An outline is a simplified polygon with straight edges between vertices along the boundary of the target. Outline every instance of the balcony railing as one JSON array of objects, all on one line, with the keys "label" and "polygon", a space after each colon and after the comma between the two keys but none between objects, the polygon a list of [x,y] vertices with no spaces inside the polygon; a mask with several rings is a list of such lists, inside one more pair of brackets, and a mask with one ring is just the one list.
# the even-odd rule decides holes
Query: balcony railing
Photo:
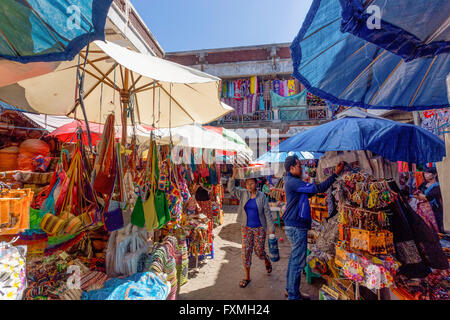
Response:
[{"label": "balcony railing", "polygon": [[249,114],[236,114],[235,112],[231,113],[216,121],[212,124],[235,123],[246,123],[269,122],[274,120],[287,121],[303,121],[326,120],[330,119],[330,114],[327,106],[306,106],[304,107],[283,107],[276,110],[269,110],[259,111]]}]

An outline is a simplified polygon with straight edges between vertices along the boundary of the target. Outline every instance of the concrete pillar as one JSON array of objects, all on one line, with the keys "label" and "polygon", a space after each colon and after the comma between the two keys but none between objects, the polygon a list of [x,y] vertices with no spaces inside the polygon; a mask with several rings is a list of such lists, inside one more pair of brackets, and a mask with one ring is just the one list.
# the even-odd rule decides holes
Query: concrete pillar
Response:
[{"label": "concrete pillar", "polygon": [[282,121],[280,119],[279,112],[279,108],[274,108],[272,109],[273,113],[273,120],[274,122],[278,122]]}]

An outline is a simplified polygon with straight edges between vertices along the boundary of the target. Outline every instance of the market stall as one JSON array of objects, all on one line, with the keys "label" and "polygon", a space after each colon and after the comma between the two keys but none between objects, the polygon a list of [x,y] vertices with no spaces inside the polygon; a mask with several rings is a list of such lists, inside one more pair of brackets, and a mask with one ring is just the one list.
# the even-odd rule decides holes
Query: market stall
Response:
[{"label": "market stall", "polygon": [[[86,131],[78,125],[71,143],[60,144],[55,168],[48,171],[49,179],[33,199],[32,192],[24,198],[23,212],[17,212],[18,222],[13,225],[4,225],[3,220],[16,221],[2,210],[2,241],[15,241],[7,248],[24,247],[28,249],[21,256],[26,267],[27,280],[14,297],[22,294],[24,299],[128,299],[118,286],[137,286],[135,295],[158,299],[175,299],[180,286],[187,284],[189,258],[194,259],[195,265],[206,257],[214,258],[213,238],[212,229],[221,221],[223,189],[219,182],[221,167],[215,160],[214,148],[224,150],[245,151],[243,147],[226,140],[213,132],[200,128],[210,139],[195,139],[189,135],[183,136],[183,130],[168,129],[167,136],[161,133],[165,130],[149,130],[150,146],[146,161],[142,157],[142,151],[148,144],[130,143],[126,152],[118,144],[114,117],[111,113],[103,126],[96,147],[97,153],[93,158],[80,138]],[[200,185],[210,189],[210,206],[200,206],[195,197],[195,189]],[[81,288],[71,284],[71,272],[75,267],[80,277]],[[189,151],[189,162],[174,162],[175,152],[183,159]],[[174,150],[174,142],[181,144]],[[119,278],[126,277],[122,282],[117,282]],[[6,196],[11,197],[11,190]]]},{"label": "market stall", "polygon": [[[448,236],[439,232],[434,214],[428,201],[415,197],[415,192],[425,179],[422,172],[427,166],[417,165],[441,160],[445,153],[442,140],[418,127],[400,124],[367,114],[361,111],[350,110],[340,114],[337,120],[299,134],[281,143],[271,153],[304,150],[326,153],[320,158],[315,170],[318,183],[332,174],[335,166],[342,161],[346,162],[345,173],[324,196],[310,198],[313,223],[308,238],[307,274],[311,271],[327,280],[327,285],[321,288],[320,297],[325,300],[352,299],[448,299],[445,283],[448,276]],[[270,195],[283,202],[283,189],[281,181],[278,187]],[[405,180],[405,170],[414,178]],[[404,187],[413,184],[409,190]]]}]

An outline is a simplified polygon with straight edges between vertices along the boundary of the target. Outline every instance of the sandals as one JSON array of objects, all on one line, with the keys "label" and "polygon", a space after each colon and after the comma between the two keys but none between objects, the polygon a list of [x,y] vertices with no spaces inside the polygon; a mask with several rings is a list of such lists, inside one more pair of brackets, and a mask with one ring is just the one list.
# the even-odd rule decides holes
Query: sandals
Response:
[{"label": "sandals", "polygon": [[248,279],[244,279],[240,281],[239,286],[242,288],[244,288],[252,281]]}]

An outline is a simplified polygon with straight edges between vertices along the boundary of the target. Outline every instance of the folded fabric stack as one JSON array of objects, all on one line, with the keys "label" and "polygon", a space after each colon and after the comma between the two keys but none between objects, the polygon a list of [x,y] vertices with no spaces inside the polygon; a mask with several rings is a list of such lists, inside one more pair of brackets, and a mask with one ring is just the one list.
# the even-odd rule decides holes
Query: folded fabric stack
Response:
[{"label": "folded fabric stack", "polygon": [[81,295],[83,300],[163,300],[167,299],[170,289],[170,283],[165,279],[152,272],[144,272],[142,273],[137,273],[129,277],[121,279],[117,278],[107,280],[103,288],[98,290],[93,290],[89,292],[85,292]]},{"label": "folded fabric stack", "polygon": [[172,236],[168,236],[163,243],[155,245],[153,249],[146,262],[146,266],[145,270],[151,271],[158,275],[167,274],[167,281],[171,284],[171,289],[169,294],[166,300],[175,300],[176,298],[178,288],[177,279],[176,260],[175,255],[180,259],[181,255],[176,247],[177,242],[176,238]]},{"label": "folded fabric stack", "polygon": [[188,282],[188,272],[189,258],[187,244],[186,237],[184,236],[178,240],[178,244],[177,247],[180,252],[182,257],[180,265],[177,265],[178,287],[179,288]]},{"label": "folded fabric stack", "polygon": [[83,274],[80,281],[80,286],[83,291],[91,291],[93,286],[97,287],[97,286],[101,285],[102,288],[104,284],[109,278],[105,273],[97,271],[90,271],[88,272]]},{"label": "folded fabric stack", "polygon": [[401,288],[407,291],[410,296],[417,300],[449,300],[449,293],[448,291],[450,279],[450,270],[433,270],[426,278],[422,279],[408,279],[402,275],[396,278],[396,284],[397,288]]},{"label": "folded fabric stack", "polygon": [[[73,276],[78,274],[82,277],[84,273],[89,272],[89,268],[78,259],[64,253],[43,257],[36,258],[27,262],[27,278],[28,286],[23,293],[26,300],[36,300],[43,299],[50,300],[73,299],[79,299],[81,296],[81,291],[72,292],[68,292],[71,288],[68,288],[67,283],[74,279]],[[70,270],[68,266],[76,266],[77,268]],[[68,294],[67,296],[63,295],[66,291]],[[73,273],[75,269],[80,271],[75,271],[75,275]]]},{"label": "folded fabric stack", "polygon": [[185,227],[185,231],[188,236],[189,240],[189,245],[188,252],[193,256],[197,257],[200,255],[211,254],[211,245],[209,239],[210,227],[209,229],[210,219],[203,214],[194,214],[189,216],[188,217],[187,226]]}]

